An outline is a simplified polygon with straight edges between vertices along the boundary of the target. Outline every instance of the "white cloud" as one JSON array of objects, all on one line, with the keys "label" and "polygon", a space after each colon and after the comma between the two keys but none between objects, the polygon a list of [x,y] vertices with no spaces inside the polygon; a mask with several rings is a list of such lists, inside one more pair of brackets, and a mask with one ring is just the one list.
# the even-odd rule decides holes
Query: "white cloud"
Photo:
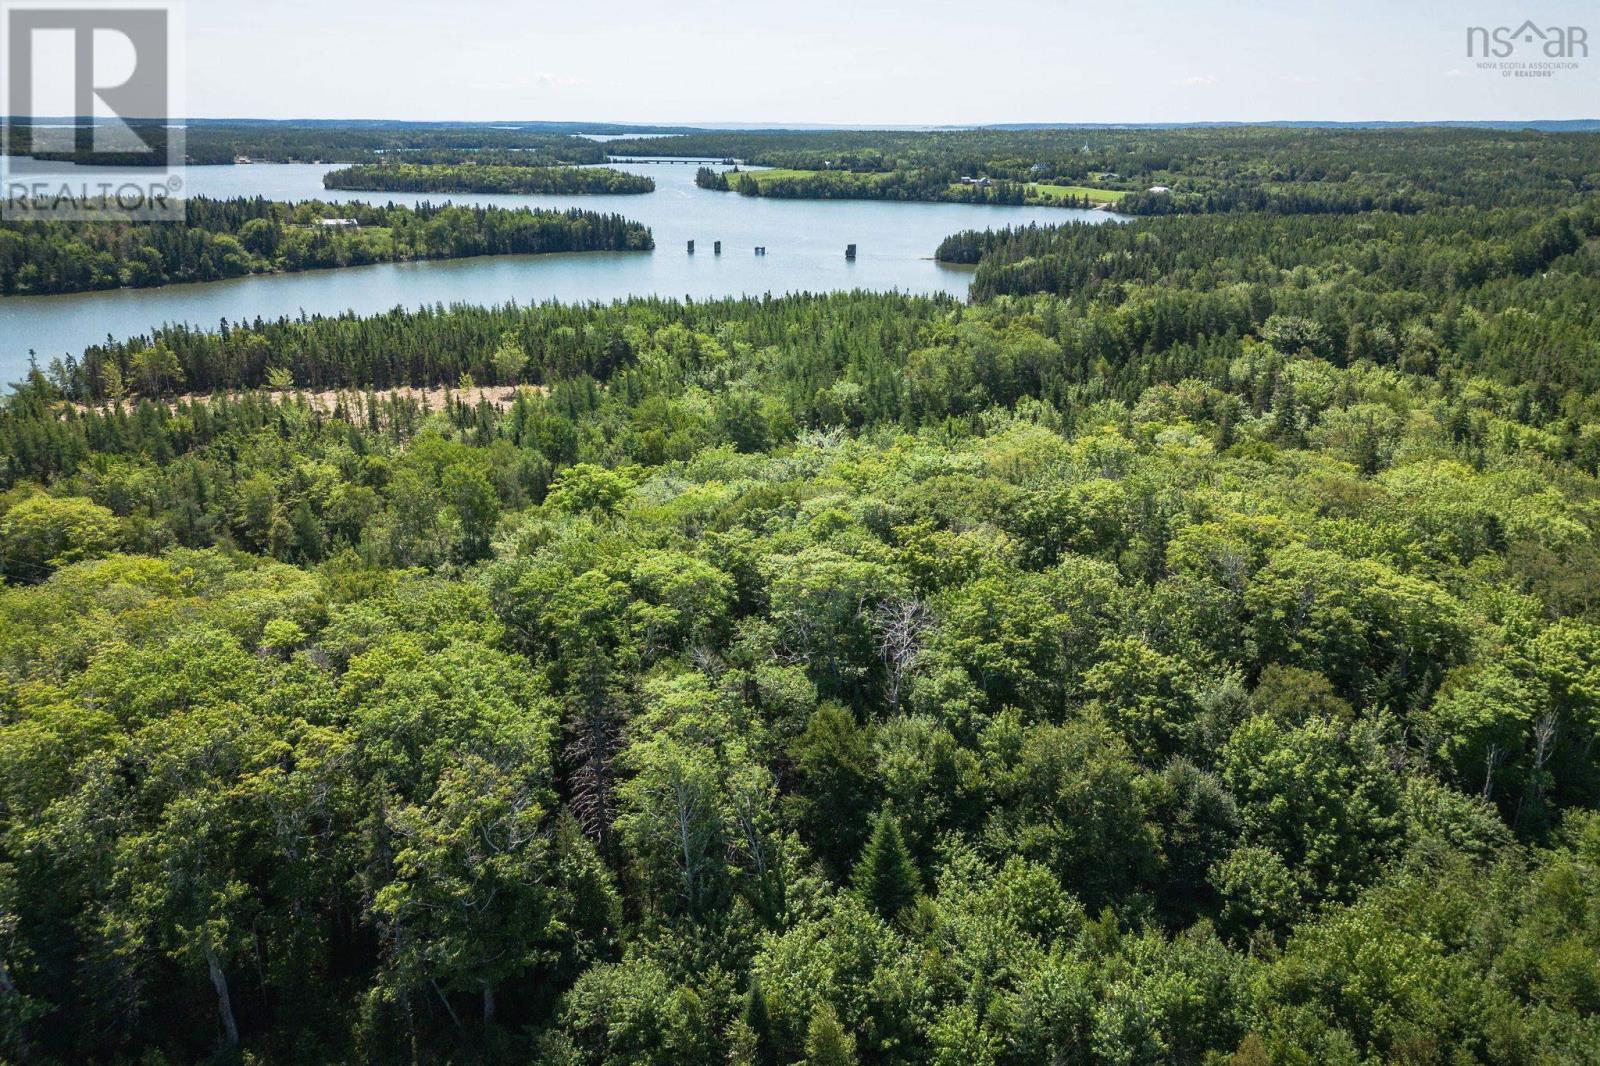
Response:
[{"label": "white cloud", "polygon": [[1213,86],[1217,84],[1219,80],[1215,75],[1201,75],[1187,77],[1181,80],[1178,84],[1186,87],[1196,87],[1200,88]]}]

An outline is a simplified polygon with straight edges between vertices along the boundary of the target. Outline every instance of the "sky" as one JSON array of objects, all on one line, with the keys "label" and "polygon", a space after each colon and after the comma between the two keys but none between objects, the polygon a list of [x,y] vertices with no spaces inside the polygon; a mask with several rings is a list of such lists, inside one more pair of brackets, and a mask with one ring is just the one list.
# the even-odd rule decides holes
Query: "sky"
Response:
[{"label": "sky", "polygon": [[[1045,122],[1168,122],[1277,120],[1528,120],[1600,117],[1600,2],[1455,2],[1351,0],[1340,4],[1155,0],[1085,3],[1074,0],[539,0],[519,4],[481,0],[189,0],[187,7],[188,110],[196,117],[566,120],[649,123],[924,125]],[[1515,78],[1467,57],[1467,27],[1518,25],[1529,17],[1542,25],[1592,27],[1594,57],[1548,78]]]}]

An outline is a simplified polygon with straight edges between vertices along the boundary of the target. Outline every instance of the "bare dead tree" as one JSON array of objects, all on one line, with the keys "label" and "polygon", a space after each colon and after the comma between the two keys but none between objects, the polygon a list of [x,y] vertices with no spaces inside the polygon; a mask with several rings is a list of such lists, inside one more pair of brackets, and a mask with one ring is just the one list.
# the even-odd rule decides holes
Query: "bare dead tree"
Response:
[{"label": "bare dead tree", "polygon": [[701,643],[696,643],[690,650],[691,661],[697,670],[714,680],[727,671],[727,664],[717,652],[714,647]]},{"label": "bare dead tree", "polygon": [[1535,755],[1534,763],[1536,771],[1542,771],[1550,756],[1557,727],[1558,721],[1556,712],[1552,709],[1541,715],[1534,725]]},{"label": "bare dead tree", "polygon": [[755,896],[767,919],[773,919],[782,908],[782,880],[776,869],[780,859],[766,819],[773,798],[769,792],[770,780],[747,774],[736,774],[728,784],[728,800],[734,831],[727,836],[726,849],[729,864],[746,869],[754,882]]},{"label": "bare dead tree", "polygon": [[580,712],[566,725],[567,737],[563,753],[570,768],[570,805],[583,831],[603,850],[609,847],[616,806],[613,758],[620,746],[625,717],[618,694],[607,684],[606,677],[586,677]]},{"label": "bare dead tree", "polygon": [[1515,821],[1520,823],[1525,806],[1530,796],[1536,804],[1542,797],[1544,789],[1545,766],[1551,756],[1558,725],[1558,716],[1554,708],[1546,711],[1534,722],[1533,733],[1535,745],[1532,771],[1529,775],[1528,784],[1519,803]]},{"label": "bare dead tree", "polygon": [[573,723],[565,750],[566,757],[572,766],[570,805],[583,831],[603,849],[609,844],[611,827],[615,816],[615,784],[613,768],[613,756],[619,745],[620,728],[605,715],[588,715]]},{"label": "bare dead tree", "polygon": [[891,710],[897,710],[921,649],[922,636],[932,623],[932,613],[921,601],[913,597],[896,597],[880,602],[873,611],[872,620],[876,650],[885,670],[886,694]]},{"label": "bare dead tree", "polygon": [[1505,759],[1505,753],[1496,746],[1491,745],[1486,756],[1485,780],[1481,795],[1485,801],[1492,801],[1493,795],[1493,778],[1496,771]]}]

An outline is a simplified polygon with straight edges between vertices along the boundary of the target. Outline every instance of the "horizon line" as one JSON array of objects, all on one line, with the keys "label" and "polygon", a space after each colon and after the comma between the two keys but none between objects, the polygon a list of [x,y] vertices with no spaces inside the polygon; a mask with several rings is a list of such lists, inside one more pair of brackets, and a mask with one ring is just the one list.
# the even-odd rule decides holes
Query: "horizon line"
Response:
[{"label": "horizon line", "polygon": [[[240,115],[217,116],[155,117],[127,119],[133,123],[196,123],[417,125],[610,127],[651,131],[672,129],[713,132],[761,131],[843,131],[848,132],[909,131],[1120,129],[1190,127],[1374,127],[1395,126],[1418,127],[1520,127],[1593,124],[1600,127],[1600,117],[1501,119],[1430,118],[1426,119],[1342,119],[1282,118],[1172,120],[1040,121],[1017,120],[964,123],[849,123],[757,121],[653,121],[598,119],[429,118],[423,119],[355,117],[332,118],[300,116],[283,118]],[[9,125],[34,125],[47,122],[115,122],[115,118],[61,115],[57,116],[0,116]]]}]

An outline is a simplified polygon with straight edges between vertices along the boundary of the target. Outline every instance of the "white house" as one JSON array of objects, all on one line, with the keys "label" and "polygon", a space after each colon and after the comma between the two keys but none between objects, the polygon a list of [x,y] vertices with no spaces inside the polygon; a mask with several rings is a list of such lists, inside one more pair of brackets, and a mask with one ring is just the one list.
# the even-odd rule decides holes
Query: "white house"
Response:
[{"label": "white house", "polygon": [[359,224],[357,220],[352,218],[321,218],[316,220],[316,224],[326,227],[335,227],[339,228],[352,227],[357,227]]},{"label": "white house", "polygon": [[1153,185],[1148,190],[1149,193],[1160,194],[1170,193],[1170,187],[1163,185]]}]

